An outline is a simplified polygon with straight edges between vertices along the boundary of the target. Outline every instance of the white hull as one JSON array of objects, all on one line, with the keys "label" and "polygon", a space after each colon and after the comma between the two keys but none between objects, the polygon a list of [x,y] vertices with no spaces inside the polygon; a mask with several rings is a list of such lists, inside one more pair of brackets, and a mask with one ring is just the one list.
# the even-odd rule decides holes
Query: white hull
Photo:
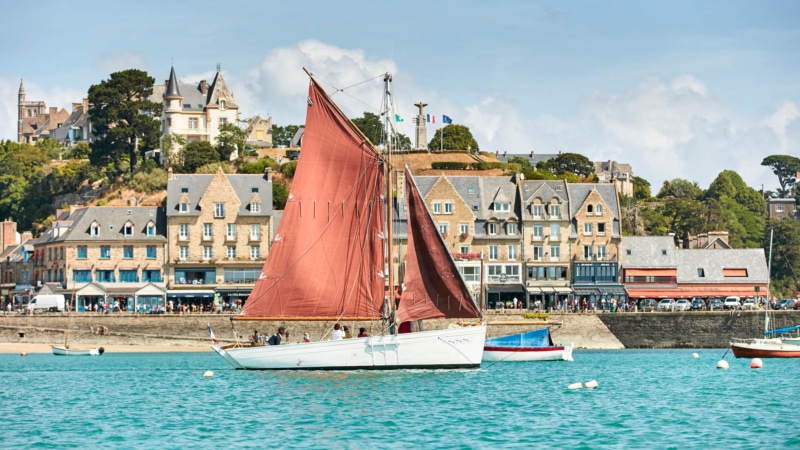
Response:
[{"label": "white hull", "polygon": [[782,338],[782,342],[785,344],[796,345],[800,345],[800,337],[795,337],[793,338]]},{"label": "white hull", "polygon": [[265,370],[369,370],[457,368],[479,368],[481,361],[486,332],[486,325],[392,335],[272,346],[245,347],[225,350],[215,345],[211,347],[236,369]]},{"label": "white hull", "polygon": [[488,362],[516,362],[539,361],[573,361],[572,352],[573,348],[573,344],[568,344],[563,346],[545,347],[485,347],[483,354],[483,361]]},{"label": "white hull", "polygon": [[96,348],[90,349],[68,349],[62,346],[51,346],[54,355],[65,356],[98,356],[102,354],[100,350]]}]

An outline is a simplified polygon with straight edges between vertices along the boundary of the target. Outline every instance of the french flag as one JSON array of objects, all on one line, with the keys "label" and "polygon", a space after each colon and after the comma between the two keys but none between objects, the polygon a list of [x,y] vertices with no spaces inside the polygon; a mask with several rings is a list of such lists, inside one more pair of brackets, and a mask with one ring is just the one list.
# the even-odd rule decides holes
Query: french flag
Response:
[{"label": "french flag", "polygon": [[426,114],[426,121],[429,123],[435,123],[435,116],[431,116],[430,114]]},{"label": "french flag", "polygon": [[217,338],[215,336],[211,326],[210,327],[210,323],[208,323],[208,329],[210,336],[210,337],[215,344],[219,343],[218,342]]}]

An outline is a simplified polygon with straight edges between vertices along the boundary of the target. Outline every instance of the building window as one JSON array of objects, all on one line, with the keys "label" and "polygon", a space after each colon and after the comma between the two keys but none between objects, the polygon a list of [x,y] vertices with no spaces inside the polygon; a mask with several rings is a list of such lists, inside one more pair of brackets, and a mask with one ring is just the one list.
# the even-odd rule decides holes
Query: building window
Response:
[{"label": "building window", "polygon": [[260,225],[256,224],[251,224],[250,227],[250,240],[252,241],[256,241],[260,240]]},{"label": "building window", "polygon": [[603,214],[603,209],[602,205],[599,204],[595,206],[595,215],[599,215],[598,216]]},{"label": "building window", "polygon": [[440,202],[434,202],[433,205],[433,214],[440,214],[442,213],[441,204]]},{"label": "building window", "polygon": [[110,259],[110,246],[101,246],[100,249],[100,258],[103,259]]},{"label": "building window", "polygon": [[550,240],[559,241],[560,239],[560,226],[556,224],[551,224],[550,227],[550,237],[549,235]]},{"label": "building window", "polygon": [[556,219],[560,218],[560,206],[558,205],[552,204],[554,205],[550,205],[550,215],[551,217]]},{"label": "building window", "polygon": [[489,260],[497,260],[498,258],[498,246],[494,245],[490,245],[489,248]]},{"label": "building window", "polygon": [[250,257],[253,261],[260,258],[260,247],[258,246],[251,246],[250,249]]},{"label": "building window", "polygon": [[533,248],[533,257],[534,261],[538,261],[542,260],[543,256],[543,246],[541,245],[534,245]]},{"label": "building window", "polygon": [[510,203],[500,202],[495,202],[494,206],[494,210],[497,212],[509,212],[510,210]]},{"label": "building window", "polygon": [[87,247],[85,246],[78,246],[77,249],[77,259],[86,259],[87,257]]},{"label": "building window", "polygon": [[160,274],[160,270],[143,270],[142,273],[143,277],[143,281],[148,282],[161,282],[162,280]]},{"label": "building window", "polygon": [[[227,124],[227,118],[220,118],[219,121],[219,125],[221,126]],[[224,105],[223,108],[221,109],[224,109]],[[223,102],[224,104],[224,101]]]},{"label": "building window", "polygon": [[468,282],[480,282],[480,268],[472,266],[467,266],[465,267],[458,267],[458,269],[461,274],[463,279]]},{"label": "building window", "polygon": [[584,259],[589,260],[591,260],[593,255],[592,250],[592,246],[584,246]]},{"label": "building window", "polygon": [[147,246],[146,249],[146,258],[149,259],[155,259],[157,256],[157,250],[156,246]]},{"label": "building window", "polygon": [[507,234],[510,235],[516,235],[517,225],[516,223],[508,223],[507,226]]},{"label": "building window", "polygon": [[509,245],[507,248],[508,256],[508,260],[517,260],[517,247],[514,245]]},{"label": "building window", "polygon": [[229,240],[235,240],[236,238],[236,225],[231,223],[230,223],[228,224],[227,225],[227,229],[226,238]]},{"label": "building window", "polygon": [[96,237],[99,235],[99,231],[100,227],[98,223],[94,222],[96,223],[92,223],[90,227],[90,236]]},{"label": "building window", "polygon": [[204,246],[203,249],[203,259],[205,260],[209,260],[213,258],[213,247],[209,246]]},{"label": "building window", "polygon": [[600,260],[605,260],[607,256],[606,250],[606,246],[604,245],[600,245],[598,246],[597,247],[597,258]]},{"label": "building window", "polygon": [[697,268],[697,271],[698,277],[705,277],[704,269],[702,268]]},{"label": "building window", "polygon": [[540,224],[534,224],[533,227],[533,240],[539,241],[538,240],[543,240],[543,226]]},{"label": "building window", "polygon": [[550,259],[553,260],[558,260],[560,257],[560,245],[551,245],[550,248]]},{"label": "building window", "polygon": [[592,216],[594,214],[593,209],[593,205],[587,205],[587,209],[586,212],[588,216]]},{"label": "building window", "polygon": [[783,212],[784,210],[784,205],[780,204],[776,204],[775,207],[775,211],[778,212]]},{"label": "building window", "polygon": [[603,223],[598,223],[597,226],[597,231],[598,235],[605,235],[606,228],[605,225],[607,224]]},{"label": "building window", "polygon": [[155,224],[151,222],[147,224],[147,236],[155,236]]},{"label": "building window", "polygon": [[180,260],[184,261],[188,259],[189,251],[187,250],[189,250],[187,246],[181,246],[179,249],[179,256]]},{"label": "building window", "polygon": [[591,235],[592,233],[592,223],[585,223],[584,226],[584,234],[587,235]]},{"label": "building window", "polygon": [[489,223],[488,226],[488,233],[491,235],[496,235],[497,233],[497,223]]},{"label": "building window", "polygon": [[211,240],[213,237],[213,227],[211,223],[204,223],[203,226],[203,239],[206,240]]},{"label": "building window", "polygon": [[123,259],[132,259],[134,255],[134,250],[133,246],[124,246],[123,249]]},{"label": "building window", "polygon": [[[220,108],[221,110],[225,110],[226,108],[226,102],[225,100],[221,100],[220,103]],[[224,119],[221,119],[221,124],[223,123],[222,120]]]},{"label": "building window", "polygon": [[92,281],[91,270],[73,270],[73,281],[81,283],[90,282]]},{"label": "building window", "polygon": [[439,233],[443,235],[447,235],[448,231],[448,224],[446,223],[439,223],[438,226]]},{"label": "building window", "polygon": [[137,270],[120,270],[119,272],[120,282],[139,282],[138,277]]},{"label": "building window", "polygon": [[250,212],[253,213],[259,213],[260,211],[260,203],[254,202],[250,204]]},{"label": "building window", "polygon": [[533,217],[536,218],[542,218],[543,205],[533,205]]},{"label": "building window", "polygon": [[445,202],[444,205],[444,213],[447,214],[453,214],[453,203],[451,202]]},{"label": "building window", "polygon": [[179,239],[182,240],[188,240],[189,234],[189,228],[188,224],[179,224]]},{"label": "building window", "polygon": [[112,283],[115,282],[114,274],[114,270],[96,270],[96,277],[98,282]]},{"label": "building window", "polygon": [[189,128],[192,129],[197,129],[198,127],[198,119],[196,118],[190,118],[189,121]]},{"label": "building window", "polygon": [[465,223],[461,223],[460,225],[459,223],[459,232],[462,234],[468,234],[469,232],[469,224]]},{"label": "building window", "polygon": [[470,246],[468,245],[461,245],[459,249],[460,253],[464,254],[469,253],[470,250]]},{"label": "building window", "polygon": [[123,227],[123,232],[124,236],[133,236],[133,224],[129,222],[127,222]]},{"label": "building window", "polygon": [[214,204],[214,217],[217,218],[224,218],[225,216],[225,208],[224,206],[225,204],[221,202],[218,202]]},{"label": "building window", "polygon": [[226,255],[228,259],[232,260],[236,258],[236,247],[234,246],[228,246],[227,248]]},{"label": "building window", "polygon": [[189,204],[186,202],[181,202],[180,204],[180,208],[179,212],[182,213],[188,213],[189,208]]}]

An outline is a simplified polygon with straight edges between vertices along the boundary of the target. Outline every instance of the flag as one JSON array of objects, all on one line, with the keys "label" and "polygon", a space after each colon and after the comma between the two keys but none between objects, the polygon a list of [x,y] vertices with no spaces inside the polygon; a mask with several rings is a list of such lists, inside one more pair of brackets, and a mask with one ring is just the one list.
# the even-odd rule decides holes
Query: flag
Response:
[{"label": "flag", "polygon": [[210,323],[208,323],[208,329],[210,336],[211,340],[216,344],[218,343],[218,341],[215,336],[211,326],[210,327]]},{"label": "flag", "polygon": [[404,121],[402,117],[399,116],[399,114],[395,114],[395,121],[398,122],[402,122]]},{"label": "flag", "polygon": [[445,124],[450,124],[452,123],[452,119],[446,115],[443,115],[442,118],[442,122]]},{"label": "flag", "polygon": [[426,114],[426,121],[429,123],[435,123],[435,115],[433,116],[429,114]]}]

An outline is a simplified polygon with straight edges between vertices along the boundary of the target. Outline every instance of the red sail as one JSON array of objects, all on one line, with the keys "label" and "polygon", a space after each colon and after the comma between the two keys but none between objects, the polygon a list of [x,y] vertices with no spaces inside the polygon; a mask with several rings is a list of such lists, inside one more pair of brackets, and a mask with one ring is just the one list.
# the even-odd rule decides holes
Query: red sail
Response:
[{"label": "red sail", "polygon": [[398,321],[402,322],[436,318],[480,318],[481,314],[461,276],[443,241],[407,168],[405,174],[405,182],[408,207],[408,235],[406,272],[403,281],[404,288],[397,313]]},{"label": "red sail", "polygon": [[241,316],[294,318],[379,318],[384,289],[384,237],[383,166],[375,150],[312,78],[309,90],[309,103],[300,156],[288,200],[273,243],[260,276],[242,311]]}]

